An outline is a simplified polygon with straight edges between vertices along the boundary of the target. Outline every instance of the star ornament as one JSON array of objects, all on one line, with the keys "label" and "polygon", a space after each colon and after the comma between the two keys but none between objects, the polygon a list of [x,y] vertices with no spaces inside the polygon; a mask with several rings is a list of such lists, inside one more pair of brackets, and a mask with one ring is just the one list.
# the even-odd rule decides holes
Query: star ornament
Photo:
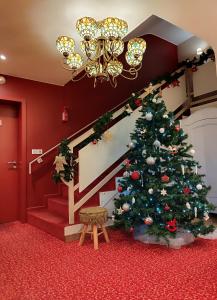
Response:
[{"label": "star ornament", "polygon": [[120,215],[122,214],[124,210],[120,207],[121,208],[117,209],[117,214]]},{"label": "star ornament", "polygon": [[161,190],[161,195],[164,196],[168,195],[167,194],[167,191],[164,189]]},{"label": "star ornament", "polygon": [[67,163],[65,158],[66,157],[61,154],[59,154],[59,155],[55,157],[54,165],[55,163],[56,165],[55,170],[59,173],[60,171],[64,171],[65,170],[64,165],[67,165]]}]

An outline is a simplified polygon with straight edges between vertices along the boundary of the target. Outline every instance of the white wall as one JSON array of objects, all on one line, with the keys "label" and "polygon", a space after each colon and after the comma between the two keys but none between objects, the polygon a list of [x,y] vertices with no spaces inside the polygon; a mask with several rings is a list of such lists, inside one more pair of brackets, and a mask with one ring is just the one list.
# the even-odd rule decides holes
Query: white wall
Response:
[{"label": "white wall", "polygon": [[193,36],[184,42],[178,45],[178,61],[180,62],[187,59],[187,58],[192,59],[196,54],[197,49],[200,48],[203,50],[204,50],[209,47],[208,43],[205,41],[195,36]]},{"label": "white wall", "polygon": [[166,105],[168,111],[173,111],[181,105],[186,99],[186,94],[185,79],[185,75],[183,75],[183,76],[179,78],[180,84],[180,85],[181,86],[172,88],[174,87],[167,88],[162,91],[162,95]]},{"label": "white wall", "polygon": [[212,62],[212,61],[205,64],[203,65],[198,68],[198,71],[193,73],[193,80],[194,92],[194,96],[198,96],[212,91],[217,90],[217,84],[216,69],[215,62]]},{"label": "white wall", "polygon": [[195,112],[189,117],[185,119],[181,120],[181,125],[183,129],[188,135],[188,142],[193,144],[194,148],[196,151],[195,155],[195,159],[199,162],[202,168],[199,172],[206,175],[206,179],[207,184],[211,186],[211,190],[208,194],[209,201],[217,205],[217,175],[216,177],[217,169],[217,159],[216,155],[217,151],[217,108],[211,107],[213,108],[206,108]]},{"label": "white wall", "polygon": [[102,140],[98,144],[94,145],[91,143],[86,146],[79,151],[79,191],[83,190],[97,178],[114,163],[122,156],[126,153],[128,149],[127,146],[130,140],[130,134],[134,129],[136,121],[140,115],[139,111],[139,107],[137,110],[133,112],[130,116],[123,119],[109,129],[113,138],[109,141]]}]

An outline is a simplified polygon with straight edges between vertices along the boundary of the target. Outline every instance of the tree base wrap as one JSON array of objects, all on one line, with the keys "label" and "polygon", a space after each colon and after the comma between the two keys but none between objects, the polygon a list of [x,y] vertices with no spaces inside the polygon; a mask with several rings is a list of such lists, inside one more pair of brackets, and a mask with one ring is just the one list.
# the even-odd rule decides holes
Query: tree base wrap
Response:
[{"label": "tree base wrap", "polygon": [[174,238],[168,236],[167,238],[168,240],[164,239],[166,238],[160,237],[159,239],[155,236],[150,235],[146,233],[148,226],[146,225],[142,225],[135,227],[134,234],[134,239],[146,244],[157,244],[167,246],[170,248],[175,249],[179,249],[183,246],[189,245],[190,244],[194,242],[195,238],[192,234],[182,229],[177,230],[176,237]]},{"label": "tree base wrap", "polygon": [[199,235],[198,237],[205,239],[208,239],[213,240],[217,239],[217,229],[214,230],[214,231],[206,235]]},{"label": "tree base wrap", "polygon": [[92,225],[96,224],[100,225],[105,224],[108,218],[108,214],[107,209],[100,207],[87,207],[89,208],[84,208],[80,210],[79,214],[80,220],[81,223],[86,224]]}]

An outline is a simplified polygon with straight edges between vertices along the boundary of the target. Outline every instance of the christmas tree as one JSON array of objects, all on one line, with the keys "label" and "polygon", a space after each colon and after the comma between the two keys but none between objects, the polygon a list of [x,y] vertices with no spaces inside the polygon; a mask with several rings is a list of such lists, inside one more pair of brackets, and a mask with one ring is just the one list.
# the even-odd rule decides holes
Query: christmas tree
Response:
[{"label": "christmas tree", "polygon": [[131,141],[128,145],[130,149],[128,158],[125,162],[125,171],[118,187],[119,194],[119,198],[115,200],[115,206],[114,217],[116,226],[124,226],[128,231],[133,231],[135,227],[141,224],[146,224],[146,233],[158,237],[175,237],[177,232],[181,229],[192,233],[195,237],[199,234],[206,234],[213,231],[215,227],[205,224],[209,217],[208,212],[215,207],[207,202],[206,196],[210,188],[208,188],[203,180],[203,175],[198,174],[199,164],[193,158],[195,151],[186,141],[187,137],[183,130],[180,126],[179,121],[175,121],[172,113],[167,113],[167,109],[161,96],[155,93],[151,93],[143,99],[143,104],[141,110],[141,116],[136,122],[135,130],[131,135]]}]

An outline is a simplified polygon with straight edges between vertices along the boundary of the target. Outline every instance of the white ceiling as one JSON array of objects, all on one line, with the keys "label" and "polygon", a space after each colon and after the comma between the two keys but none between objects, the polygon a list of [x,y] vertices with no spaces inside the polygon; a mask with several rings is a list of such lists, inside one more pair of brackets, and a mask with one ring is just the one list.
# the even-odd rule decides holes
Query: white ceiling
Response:
[{"label": "white ceiling", "polygon": [[[56,38],[60,35],[68,35],[74,37],[77,44],[80,39],[75,30],[75,24],[77,19],[87,15],[98,19],[102,19],[108,16],[115,16],[123,19],[127,21],[129,26],[129,32],[140,35],[147,33],[153,33],[175,44],[179,44],[189,38],[189,33],[185,32],[165,21],[159,18],[151,17],[156,12],[159,16],[159,10],[167,18],[173,20],[174,16],[173,10],[169,11],[167,8],[173,4],[175,0],[166,0],[163,4],[156,0],[110,0],[106,1],[98,0],[11,0],[0,0],[0,52],[7,56],[7,61],[0,61],[0,73],[11,75],[54,84],[63,85],[70,79],[70,74],[60,66],[60,57],[57,52],[55,46]],[[180,7],[178,7],[176,15],[178,16],[177,23],[184,21],[180,17]],[[188,5],[189,1],[182,0],[183,4]]]}]

